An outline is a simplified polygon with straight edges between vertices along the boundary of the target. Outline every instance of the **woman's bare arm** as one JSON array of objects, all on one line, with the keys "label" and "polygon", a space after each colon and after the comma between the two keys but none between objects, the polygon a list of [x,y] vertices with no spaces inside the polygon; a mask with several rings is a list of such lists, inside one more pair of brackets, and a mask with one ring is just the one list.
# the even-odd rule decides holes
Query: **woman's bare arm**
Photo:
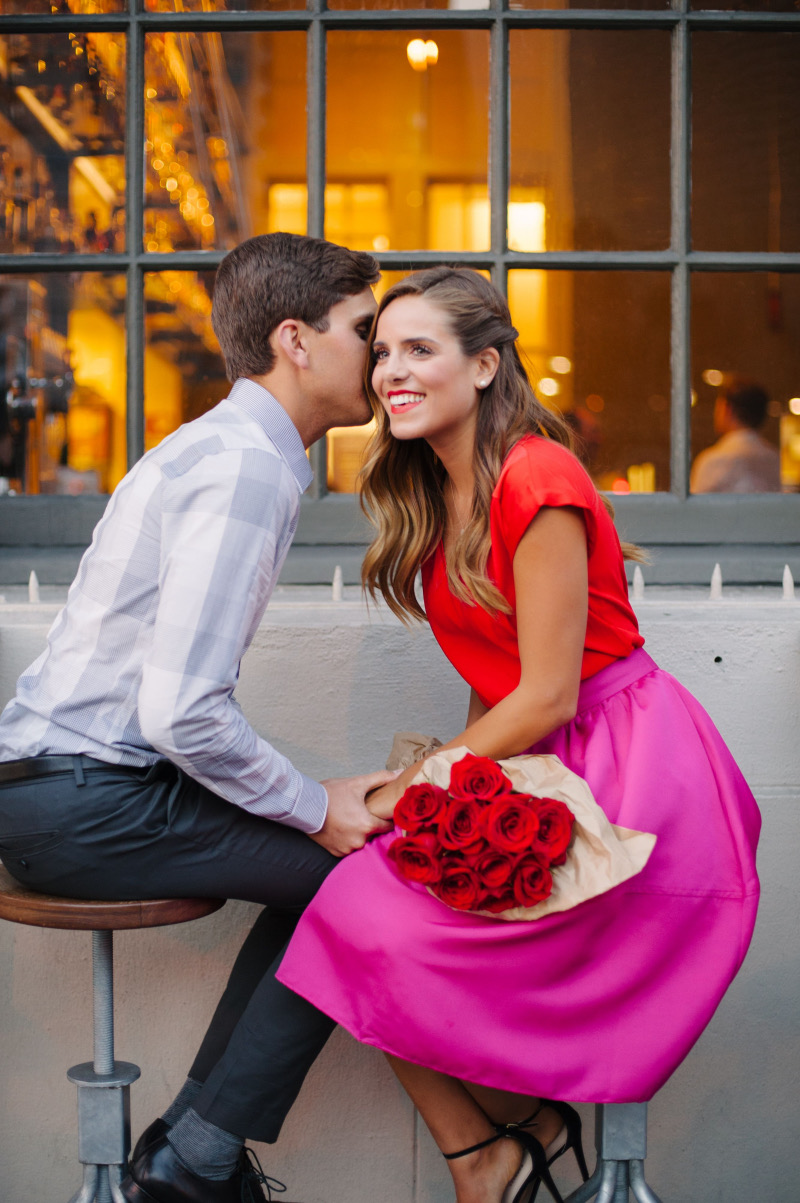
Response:
[{"label": "woman's bare arm", "polygon": [[[470,707],[467,729],[445,744],[445,748],[468,746],[473,753],[499,759],[520,753],[575,716],[588,609],[588,583],[586,533],[580,512],[566,507],[548,507],[539,511],[520,541],[513,562],[521,675],[518,687],[489,710]],[[389,818],[397,801],[420,768],[416,764],[368,798],[369,809],[379,817]]]},{"label": "woman's bare arm", "polygon": [[469,706],[466,726],[468,728],[486,713],[488,713],[489,708],[484,705],[474,689],[471,689]]}]

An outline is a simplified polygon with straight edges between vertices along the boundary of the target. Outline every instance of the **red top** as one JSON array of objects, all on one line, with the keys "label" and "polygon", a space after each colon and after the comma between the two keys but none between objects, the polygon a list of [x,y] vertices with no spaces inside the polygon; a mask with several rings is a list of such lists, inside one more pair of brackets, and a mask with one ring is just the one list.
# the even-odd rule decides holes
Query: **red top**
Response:
[{"label": "red top", "polygon": [[490,616],[482,607],[461,602],[449,590],[442,542],[422,567],[425,608],[435,637],[458,673],[475,689],[483,704],[492,707],[519,684],[521,669],[518,650],[513,560],[519,541],[542,506],[571,506],[581,511],[586,527],[588,558],[588,615],[581,674],[582,681],[616,660],[626,657],[644,643],[629,601],[623,558],[616,530],[595,487],[576,457],[559,443],[537,436],[528,436],[518,442],[506,458],[492,496],[490,511],[491,546],[486,573],[510,604],[512,613]]}]

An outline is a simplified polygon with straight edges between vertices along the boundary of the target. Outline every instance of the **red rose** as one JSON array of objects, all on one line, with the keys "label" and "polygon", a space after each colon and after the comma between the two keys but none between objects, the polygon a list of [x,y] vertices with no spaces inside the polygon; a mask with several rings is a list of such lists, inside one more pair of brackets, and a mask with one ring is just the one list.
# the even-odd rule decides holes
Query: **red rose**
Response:
[{"label": "red rose", "polygon": [[435,894],[444,902],[454,908],[467,910],[474,909],[480,895],[480,887],[476,873],[468,866],[455,862],[443,863],[441,879],[434,887]]},{"label": "red rose", "polygon": [[423,833],[409,837],[399,837],[392,842],[388,850],[388,855],[394,862],[399,873],[409,880],[427,885],[438,882],[441,876],[442,868],[440,856],[441,851],[436,835]]},{"label": "red rose", "polygon": [[565,863],[567,849],[571,840],[574,821],[574,815],[563,802],[550,798],[536,799],[536,806],[539,823],[539,830],[536,840],[536,847],[547,854],[552,864],[556,865]]},{"label": "red rose", "polygon": [[483,829],[482,818],[483,808],[480,803],[472,799],[463,800],[457,799],[450,802],[438,822],[438,837],[443,847],[454,851],[472,849],[483,844]]},{"label": "red rose", "polygon": [[478,757],[468,752],[462,759],[452,765],[449,792],[454,799],[479,799],[488,800],[511,788],[511,783],[494,760],[486,757]]},{"label": "red rose", "polygon": [[409,786],[395,806],[394,820],[398,827],[409,834],[413,834],[422,829],[434,825],[448,800],[447,791],[428,782]]},{"label": "red rose", "polygon": [[525,906],[532,906],[547,898],[552,891],[552,876],[548,867],[546,857],[539,853],[530,853],[522,857],[518,863],[514,879],[514,895],[518,905]]},{"label": "red rose", "polygon": [[484,811],[484,834],[490,845],[497,850],[513,853],[527,852],[533,845],[539,832],[539,821],[537,812],[532,802],[526,795],[505,794],[492,801]]},{"label": "red rose", "polygon": [[499,895],[488,894],[481,901],[479,909],[487,911],[491,913],[497,913],[512,909],[519,905],[512,891],[506,891]]},{"label": "red rose", "polygon": [[503,891],[510,881],[516,862],[514,857],[506,853],[489,848],[477,855],[475,862],[475,868],[482,886],[488,893],[493,894]]}]

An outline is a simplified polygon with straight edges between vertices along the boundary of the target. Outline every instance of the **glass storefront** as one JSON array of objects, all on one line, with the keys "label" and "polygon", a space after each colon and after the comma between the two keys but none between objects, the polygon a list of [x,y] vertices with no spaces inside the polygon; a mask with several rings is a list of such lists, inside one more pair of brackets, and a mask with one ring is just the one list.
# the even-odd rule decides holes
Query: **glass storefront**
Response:
[{"label": "glass storefront", "polygon": [[[330,0],[330,9],[308,10],[296,0],[147,0],[141,12],[117,0],[1,0],[0,25],[0,490],[17,494],[101,492],[112,490],[132,460],[217,402],[229,388],[210,322],[214,269],[224,253],[247,236],[279,229],[314,233],[375,254],[385,270],[379,291],[410,269],[432,262],[455,262],[486,271],[507,292],[524,354],[541,399],[566,415],[597,485],[614,492],[687,494],[691,459],[717,439],[712,413],[718,389],[733,373],[758,382],[770,398],[761,437],[780,451],[783,489],[800,490],[800,13],[786,0],[743,4],[752,27],[710,23],[656,1],[602,6],[602,27],[592,27],[593,4],[514,3],[505,11],[462,0],[407,4],[385,0]],[[332,431],[316,464],[328,470],[320,491],[353,492],[368,429]],[[408,26],[408,8],[420,10],[419,25]]]}]

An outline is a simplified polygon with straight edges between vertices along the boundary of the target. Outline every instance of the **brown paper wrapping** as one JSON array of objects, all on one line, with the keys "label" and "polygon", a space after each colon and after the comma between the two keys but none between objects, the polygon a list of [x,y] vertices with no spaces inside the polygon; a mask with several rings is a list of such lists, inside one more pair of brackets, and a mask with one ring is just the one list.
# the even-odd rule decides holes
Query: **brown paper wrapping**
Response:
[{"label": "brown paper wrapping", "polygon": [[[521,755],[498,762],[518,792],[559,799],[567,805],[575,817],[572,840],[565,865],[552,868],[553,890],[548,898],[532,907],[517,907],[500,913],[476,912],[500,920],[532,920],[569,909],[604,893],[641,872],[647,862],[656,842],[656,835],[612,825],[595,800],[586,782],[570,770],[555,755]],[[465,747],[437,752],[426,760],[413,780],[414,784],[426,782],[448,789],[451,766],[470,751]],[[417,741],[424,741],[426,737],[414,736]],[[396,737],[395,744],[408,734]]]},{"label": "brown paper wrapping", "polygon": [[442,746],[442,741],[433,736],[428,736],[414,732],[399,732],[394,737],[392,748],[386,763],[387,770],[403,770],[420,761],[429,754]]}]

